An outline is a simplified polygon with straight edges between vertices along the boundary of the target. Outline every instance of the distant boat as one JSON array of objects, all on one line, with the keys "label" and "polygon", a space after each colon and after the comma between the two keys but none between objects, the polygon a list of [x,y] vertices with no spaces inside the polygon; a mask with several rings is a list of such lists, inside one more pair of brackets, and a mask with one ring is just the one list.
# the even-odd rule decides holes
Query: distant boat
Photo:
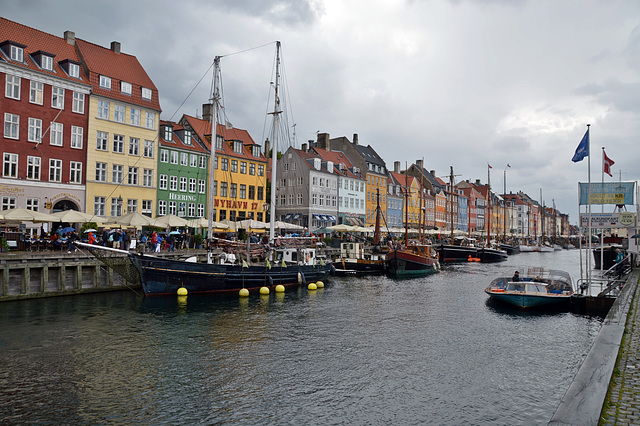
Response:
[{"label": "distant boat", "polygon": [[507,260],[508,256],[507,252],[503,250],[496,249],[492,248],[482,247],[478,248],[477,255],[481,262],[486,263],[503,261]]},{"label": "distant boat", "polygon": [[386,257],[386,265],[387,271],[390,275],[398,277],[421,276],[438,272],[440,267],[436,252],[430,245],[424,244],[415,244],[404,248],[390,251]]},{"label": "distant boat", "polygon": [[494,279],[484,291],[494,300],[525,309],[530,308],[554,305],[558,306],[570,303],[573,292],[573,281],[571,277],[567,272],[556,270],[546,270],[542,268],[530,268],[528,272],[521,277],[519,281],[515,281],[510,277],[501,277]]},{"label": "distant boat", "polygon": [[340,255],[334,259],[335,275],[343,275],[354,276],[370,274],[381,274],[385,272],[386,264],[384,253],[374,253],[372,249],[366,247],[363,243],[355,242],[342,242],[340,246]]},{"label": "distant boat", "polygon": [[502,243],[501,242],[498,246],[500,250],[502,250],[506,251],[508,255],[510,255],[519,254],[521,250],[520,251],[520,246],[516,246],[508,244]]},{"label": "distant boat", "polygon": [[519,248],[521,253],[528,252],[533,252],[537,251],[537,246],[533,246],[522,244],[518,246],[520,247]]},{"label": "distant boat", "polygon": [[460,239],[461,244],[439,244],[434,246],[438,253],[440,262],[445,263],[464,262],[468,261],[469,257],[476,258],[478,250],[477,247],[468,245],[463,245]]}]

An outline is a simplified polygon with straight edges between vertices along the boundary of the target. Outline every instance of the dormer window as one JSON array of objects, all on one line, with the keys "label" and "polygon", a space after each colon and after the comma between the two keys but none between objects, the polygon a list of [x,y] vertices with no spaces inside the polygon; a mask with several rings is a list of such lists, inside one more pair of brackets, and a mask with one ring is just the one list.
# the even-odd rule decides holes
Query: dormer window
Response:
[{"label": "dormer window", "polygon": [[106,76],[102,76],[102,74],[99,78],[99,84],[100,88],[111,90],[111,78]]},{"label": "dormer window", "polygon": [[41,68],[45,70],[52,71],[53,69],[53,58],[49,56],[45,55],[41,55]]},{"label": "dormer window", "polygon": [[233,152],[241,154],[243,151],[243,145],[241,141],[233,141]]},{"label": "dormer window", "polygon": [[252,153],[253,157],[260,157],[260,146],[256,145],[253,145],[252,149]]},{"label": "dormer window", "polygon": [[223,144],[223,140],[222,136],[218,135],[216,137],[216,149],[218,150],[222,150]]},{"label": "dormer window", "polygon": [[142,98],[147,100],[151,100],[152,96],[152,90],[148,88],[142,87],[142,91],[141,94]]},{"label": "dormer window", "polygon": [[24,58],[24,51],[23,47],[18,46],[14,45],[10,45],[10,56],[11,60],[18,62],[23,62]]},{"label": "dormer window", "polygon": [[121,81],[120,85],[122,93],[130,95],[132,94],[132,87],[131,83],[123,81]]},{"label": "dormer window", "polygon": [[192,143],[192,134],[190,130],[184,130],[184,144],[189,145],[193,144]]},{"label": "dormer window", "polygon": [[165,125],[164,128],[164,137],[163,135],[164,140],[168,141],[172,141],[173,137],[173,130],[172,126],[168,125]]},{"label": "dormer window", "polygon": [[80,69],[79,65],[70,63],[69,66],[69,74],[70,76],[75,78],[79,78],[80,74]]},{"label": "dormer window", "polygon": [[77,62],[73,61],[69,59],[66,59],[59,62],[60,67],[71,77],[76,78],[80,78],[80,64]]}]

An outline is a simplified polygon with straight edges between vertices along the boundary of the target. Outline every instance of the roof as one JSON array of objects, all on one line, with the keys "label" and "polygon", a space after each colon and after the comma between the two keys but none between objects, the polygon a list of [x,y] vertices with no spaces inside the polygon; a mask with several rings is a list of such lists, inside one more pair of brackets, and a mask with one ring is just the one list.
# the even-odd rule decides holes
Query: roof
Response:
[{"label": "roof", "polygon": [[[89,70],[89,81],[93,88],[93,93],[97,95],[161,111],[159,100],[158,90],[136,57],[125,53],[117,53],[112,50],[81,39],[75,39],[81,55]],[[99,79],[101,75],[112,78],[111,89],[100,88]],[[120,86],[121,80],[132,84],[132,94],[121,93]],[[151,100],[143,99],[141,91],[143,87],[152,90]]]},{"label": "roof", "polygon": [[359,152],[366,162],[379,165],[383,167],[387,167],[384,161],[370,145],[366,146],[359,145],[353,144],[356,150]]},{"label": "roof", "polygon": [[[208,146],[201,143],[197,135],[192,135],[192,144],[185,144],[183,138],[185,128],[181,124],[162,120],[160,122],[161,128],[159,136],[159,140],[162,147],[172,147],[178,149],[182,149],[205,154],[209,154],[210,152]],[[162,127],[169,125],[173,128],[172,135],[172,140],[169,141],[164,139],[164,133]]]},{"label": "roof", "polygon": [[[7,41],[11,41],[25,46],[24,51],[23,63],[19,63],[11,60],[5,54],[0,52],[0,62],[9,63],[16,66],[78,83],[83,83],[88,84],[89,82],[84,73],[80,72],[79,78],[69,76],[64,69],[60,66],[60,61],[69,60],[80,63],[80,59],[74,46],[66,42],[64,38],[55,36],[51,34],[0,17],[0,43]],[[39,51],[53,55],[53,70],[49,71],[41,68],[33,59],[30,55]]]},{"label": "roof", "polygon": [[[334,172],[338,174],[343,175],[347,177],[359,179],[365,179],[360,173],[357,174],[353,173],[353,165],[346,155],[341,151],[328,151],[322,148],[315,147],[311,149],[313,149],[321,159],[325,161],[329,161],[333,162],[334,166]],[[342,170],[340,170],[339,165],[344,164],[345,168]]]}]

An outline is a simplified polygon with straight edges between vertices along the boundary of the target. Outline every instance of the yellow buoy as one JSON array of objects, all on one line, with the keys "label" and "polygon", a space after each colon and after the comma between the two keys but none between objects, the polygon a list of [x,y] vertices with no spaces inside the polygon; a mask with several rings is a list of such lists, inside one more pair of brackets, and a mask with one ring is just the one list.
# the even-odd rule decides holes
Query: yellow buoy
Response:
[{"label": "yellow buoy", "polygon": [[316,284],[317,288],[324,288],[324,283],[321,281],[317,281]]},{"label": "yellow buoy", "polygon": [[269,293],[269,288],[267,287],[261,287],[260,290],[260,294],[264,295],[268,295]]},{"label": "yellow buoy", "polygon": [[247,297],[249,296],[249,292],[248,289],[244,288],[239,291],[239,296],[242,297]]},{"label": "yellow buoy", "polygon": [[308,290],[315,290],[317,289],[317,285],[314,283],[310,283],[308,286]]},{"label": "yellow buoy", "polygon": [[284,286],[280,284],[275,287],[275,291],[278,293],[281,293],[285,291],[285,287]]},{"label": "yellow buoy", "polygon": [[177,291],[177,295],[180,296],[186,296],[188,293],[187,289],[183,287],[180,287]]}]

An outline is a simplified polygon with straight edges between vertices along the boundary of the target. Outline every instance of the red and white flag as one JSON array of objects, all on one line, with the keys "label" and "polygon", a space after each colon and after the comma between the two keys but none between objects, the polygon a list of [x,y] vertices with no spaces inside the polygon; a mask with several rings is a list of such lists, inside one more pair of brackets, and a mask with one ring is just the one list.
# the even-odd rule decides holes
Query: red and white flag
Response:
[{"label": "red and white flag", "polygon": [[603,151],[604,172],[605,173],[612,177],[611,168],[611,166],[615,164],[615,162],[607,156],[604,150],[603,148]]}]

